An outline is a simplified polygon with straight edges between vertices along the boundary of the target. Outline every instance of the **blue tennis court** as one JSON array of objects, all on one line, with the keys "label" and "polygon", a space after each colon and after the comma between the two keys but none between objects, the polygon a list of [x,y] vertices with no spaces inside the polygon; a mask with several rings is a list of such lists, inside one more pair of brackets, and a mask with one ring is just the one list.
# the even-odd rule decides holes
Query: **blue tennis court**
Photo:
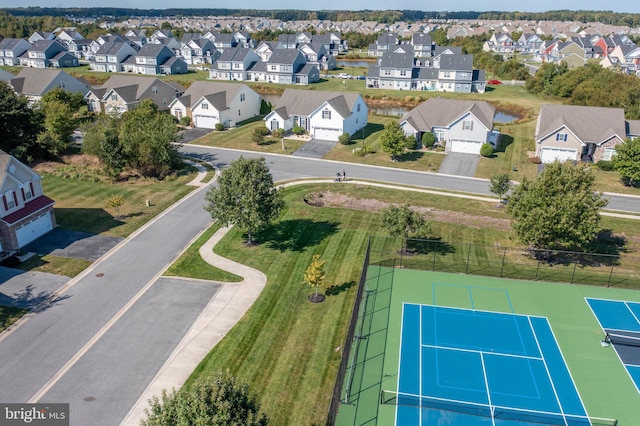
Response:
[{"label": "blue tennis court", "polygon": [[[640,303],[605,299],[585,298],[604,332],[607,335],[617,336],[619,338],[618,343],[613,339],[612,344],[618,356],[625,367],[629,375],[636,387],[640,393],[640,346]],[[628,343],[624,340],[635,340],[637,343]]]},{"label": "blue tennis court", "polygon": [[427,305],[404,303],[403,307],[397,399],[396,425],[416,425],[439,424],[472,426],[481,425],[522,426],[534,424],[587,425],[591,424],[547,319],[539,317]]}]

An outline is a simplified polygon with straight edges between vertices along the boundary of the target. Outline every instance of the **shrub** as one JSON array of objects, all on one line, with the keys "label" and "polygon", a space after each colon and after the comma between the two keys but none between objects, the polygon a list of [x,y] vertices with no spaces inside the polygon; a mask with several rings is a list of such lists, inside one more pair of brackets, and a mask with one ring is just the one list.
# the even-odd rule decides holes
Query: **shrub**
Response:
[{"label": "shrub", "polygon": [[410,135],[405,138],[405,145],[407,149],[411,149],[413,150],[417,148],[417,141],[414,135]]},{"label": "shrub", "polygon": [[339,143],[343,145],[347,145],[351,143],[351,135],[347,132],[345,132],[341,134],[338,139]]},{"label": "shrub", "polygon": [[277,128],[277,129],[271,132],[272,136],[276,138],[281,138],[284,136],[285,132],[283,128]]},{"label": "shrub", "polygon": [[191,117],[187,116],[183,116],[180,120],[180,124],[183,126],[190,126],[191,124]]},{"label": "shrub", "polygon": [[493,146],[489,143],[483,143],[480,150],[480,154],[484,157],[490,157],[493,153]]},{"label": "shrub", "polygon": [[530,157],[530,161],[535,164],[541,164],[542,162],[540,156]]},{"label": "shrub", "polygon": [[431,149],[434,145],[436,141],[436,138],[434,134],[430,132],[428,132],[423,134],[422,139],[422,143],[424,147]]},{"label": "shrub", "polygon": [[215,130],[218,131],[223,131],[225,128],[223,123],[216,123],[215,126]]},{"label": "shrub", "polygon": [[535,151],[536,149],[536,143],[534,139],[529,139],[527,142],[526,146],[528,151]]},{"label": "shrub", "polygon": [[297,135],[303,135],[307,133],[306,129],[297,125],[293,127],[292,132]]},{"label": "shrub", "polygon": [[370,150],[365,147],[357,147],[352,150],[353,154],[359,157],[363,157],[367,154],[371,152]]},{"label": "shrub", "polygon": [[265,138],[270,132],[267,128],[263,126],[259,126],[259,127],[254,128],[251,134],[252,141],[258,144],[261,144],[264,140]]},{"label": "shrub", "polygon": [[607,171],[611,171],[614,169],[612,161],[605,160],[601,160],[597,162],[596,165],[600,170]]}]

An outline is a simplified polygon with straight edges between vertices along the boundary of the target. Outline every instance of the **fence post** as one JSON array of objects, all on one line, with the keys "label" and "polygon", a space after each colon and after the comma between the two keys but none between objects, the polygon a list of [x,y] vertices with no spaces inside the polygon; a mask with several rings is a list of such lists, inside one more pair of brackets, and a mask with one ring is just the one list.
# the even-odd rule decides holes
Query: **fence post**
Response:
[{"label": "fence post", "polygon": [[611,283],[611,280],[614,267],[614,263],[612,262],[609,276],[607,284],[607,287],[610,287]]},{"label": "fence post", "polygon": [[432,267],[432,271],[435,271],[436,258],[437,252],[435,244],[434,247],[433,252],[434,254]]},{"label": "fence post", "polygon": [[[538,281],[538,276],[540,263],[540,259],[538,259],[537,262],[537,266],[536,271],[535,278],[534,280]],[[536,253],[538,252],[536,251],[535,251]]]},{"label": "fence post", "polygon": [[578,261],[577,258],[574,263],[574,267],[573,270],[570,284],[573,284],[574,282],[574,278],[577,265]]},{"label": "fence post", "polygon": [[402,264],[404,248],[406,240],[406,239],[403,238],[401,243],[400,256],[400,263],[399,267],[402,268]]},{"label": "fence post", "polygon": [[505,260],[507,248],[505,247],[503,251],[503,255],[501,267],[500,278],[504,277],[503,276],[503,272]]},{"label": "fence post", "polygon": [[465,274],[468,274],[470,258],[471,244],[469,244],[468,247],[468,253],[466,267]]}]

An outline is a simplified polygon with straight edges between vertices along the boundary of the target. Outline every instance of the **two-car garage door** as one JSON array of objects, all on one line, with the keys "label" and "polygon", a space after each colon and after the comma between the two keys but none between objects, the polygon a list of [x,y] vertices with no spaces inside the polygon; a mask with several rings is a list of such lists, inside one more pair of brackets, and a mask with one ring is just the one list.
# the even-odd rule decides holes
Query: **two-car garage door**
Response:
[{"label": "two-car garage door", "polygon": [[194,126],[198,128],[215,129],[216,124],[219,122],[219,118],[217,116],[213,116],[195,115],[194,118]]},{"label": "two-car garage door", "polygon": [[24,246],[48,232],[52,230],[53,226],[49,211],[46,211],[36,218],[26,223],[15,229],[16,239],[17,237],[18,247],[22,248]]},{"label": "two-car garage door", "polygon": [[342,133],[341,129],[331,128],[314,128],[314,138],[317,139],[324,140],[337,141]]},{"label": "two-car garage door", "polygon": [[544,147],[541,151],[540,159],[542,163],[551,163],[557,160],[563,162],[568,160],[572,161],[576,161],[578,157],[577,156],[578,153],[576,149],[566,149],[558,148]]},{"label": "two-car garage door", "polygon": [[480,154],[480,150],[483,143],[479,141],[461,140],[451,140],[449,143],[451,152],[465,153]]}]

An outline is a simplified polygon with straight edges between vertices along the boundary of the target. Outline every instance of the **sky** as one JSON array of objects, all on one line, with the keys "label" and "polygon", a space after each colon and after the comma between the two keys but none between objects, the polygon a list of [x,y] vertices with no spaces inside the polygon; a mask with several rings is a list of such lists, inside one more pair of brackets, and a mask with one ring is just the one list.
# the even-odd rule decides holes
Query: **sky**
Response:
[{"label": "sky", "polygon": [[107,7],[149,9],[162,9],[179,7],[184,8],[193,8],[288,9],[323,10],[413,10],[436,11],[509,11],[540,12],[563,9],[567,10],[608,10],[621,13],[640,13],[640,3],[636,0],[611,0],[604,2],[600,0],[565,1],[551,0],[537,0],[525,2],[514,0],[491,0],[487,1],[469,0],[436,0],[428,1],[406,0],[352,0],[348,2],[341,0],[322,0],[315,2],[316,6],[297,0],[277,0],[271,3],[266,8],[264,0],[238,0],[231,2],[196,0],[112,0],[108,1],[82,0],[1,0],[0,7],[28,7],[32,6],[47,7]]}]

